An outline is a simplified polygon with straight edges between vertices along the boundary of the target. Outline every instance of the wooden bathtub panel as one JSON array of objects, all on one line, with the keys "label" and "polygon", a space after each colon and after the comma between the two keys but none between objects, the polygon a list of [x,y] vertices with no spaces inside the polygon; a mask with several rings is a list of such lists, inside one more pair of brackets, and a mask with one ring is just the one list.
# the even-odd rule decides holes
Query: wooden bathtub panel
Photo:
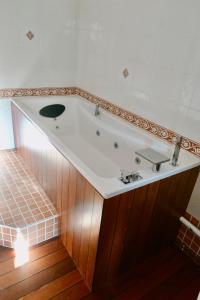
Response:
[{"label": "wooden bathtub panel", "polygon": [[[79,269],[89,287],[92,287],[93,278],[95,266],[96,257],[99,235],[100,226],[103,203],[103,199],[80,174],[71,165],[64,171],[66,177],[64,178],[68,180],[68,190],[65,185],[65,191],[62,196],[62,203],[61,228],[62,235],[61,235],[63,243]],[[67,201],[63,200],[67,198]]]},{"label": "wooden bathtub panel", "polygon": [[91,288],[93,279],[99,235],[101,218],[104,200],[82,175],[52,146],[46,137],[13,105],[12,106],[15,140],[18,153],[22,156],[33,172],[44,189],[50,199],[57,209],[60,214],[61,228],[61,239],[65,247],[86,281],[87,285]]},{"label": "wooden bathtub panel", "polygon": [[199,168],[195,168],[190,170],[140,188],[133,191],[106,200],[104,203],[96,267],[95,272],[94,286],[95,290],[103,294],[104,299],[111,299],[122,288],[129,277],[137,279],[138,276],[142,278],[145,274],[142,265],[156,255],[171,246],[175,241],[180,225],[179,218],[185,211],[188,203],[199,172]]},{"label": "wooden bathtub panel", "polygon": [[93,262],[96,261],[97,248],[98,244],[100,227],[102,217],[103,205],[102,197],[96,192],[95,191],[95,196],[93,208],[92,219],[92,224],[91,224],[93,229],[90,233],[90,240],[89,244],[90,246],[88,249],[88,258],[86,272],[86,280],[90,287],[91,286],[92,286],[94,275],[95,270],[95,266]]}]

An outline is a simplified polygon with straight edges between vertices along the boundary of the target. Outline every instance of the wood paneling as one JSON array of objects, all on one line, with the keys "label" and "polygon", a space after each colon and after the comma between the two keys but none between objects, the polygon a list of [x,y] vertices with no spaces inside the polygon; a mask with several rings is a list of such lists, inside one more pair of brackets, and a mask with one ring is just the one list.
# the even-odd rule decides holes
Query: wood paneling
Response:
[{"label": "wood paneling", "polygon": [[87,283],[89,287],[92,287],[93,277],[95,265],[98,242],[101,218],[103,203],[103,199],[81,175],[66,161],[63,165],[64,169],[63,184],[66,182],[62,196],[61,233],[63,243],[76,264]]},{"label": "wood paneling", "polygon": [[143,275],[143,271],[139,269],[134,273],[135,268],[148,259],[174,243],[180,226],[179,217],[184,213],[190,198],[199,170],[196,168],[185,172],[140,188],[128,193],[106,200],[104,204],[101,227],[94,284],[95,290],[101,292],[105,290],[105,294],[110,297],[115,295],[117,286],[130,275],[137,277]]},{"label": "wood paneling", "polygon": [[101,218],[104,200],[92,186],[88,182],[58,151],[38,129],[13,105],[12,106],[15,139],[17,151],[24,159],[30,167],[59,213],[60,213],[61,229],[61,239],[68,252],[73,259],[87,284],[91,289],[93,280],[98,242]]}]

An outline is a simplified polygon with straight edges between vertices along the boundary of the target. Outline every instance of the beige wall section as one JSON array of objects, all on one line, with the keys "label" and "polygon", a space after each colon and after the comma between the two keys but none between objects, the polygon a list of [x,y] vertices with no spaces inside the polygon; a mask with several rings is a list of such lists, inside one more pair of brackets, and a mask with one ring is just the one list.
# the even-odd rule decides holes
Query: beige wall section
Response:
[{"label": "beige wall section", "polygon": [[199,176],[194,190],[189,204],[188,207],[187,211],[192,215],[199,220],[200,220],[200,174]]}]

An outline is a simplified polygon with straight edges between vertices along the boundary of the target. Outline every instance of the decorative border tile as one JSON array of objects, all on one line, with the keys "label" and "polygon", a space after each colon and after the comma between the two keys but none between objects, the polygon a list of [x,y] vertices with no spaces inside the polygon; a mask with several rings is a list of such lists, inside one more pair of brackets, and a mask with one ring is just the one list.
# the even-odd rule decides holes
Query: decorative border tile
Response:
[{"label": "decorative border tile", "polygon": [[[113,104],[110,102],[101,98],[91,94],[86,91],[82,90],[83,89],[76,88],[75,90],[75,94],[95,104],[99,104],[100,107],[109,112],[127,121],[133,125],[145,130],[149,133],[157,137],[170,143],[174,143],[175,140],[179,135],[175,132],[159,125],[140,116],[126,110],[125,110],[118,106]],[[199,157],[200,157],[200,143],[198,143],[186,137],[183,137],[183,140],[181,146],[182,148]]]},{"label": "decorative border tile", "polygon": [[[119,107],[104,99],[94,95],[80,88],[76,87],[71,87],[57,88],[52,87],[48,88],[34,88],[4,89],[0,90],[0,98],[14,97],[31,96],[58,96],[77,95],[95,104],[99,104],[100,107],[105,110],[127,121],[131,124],[136,126],[161,139],[166,141],[170,143],[174,143],[175,139],[179,135],[175,132],[157,124],[142,117]],[[184,136],[181,146],[183,149],[199,157],[200,157],[200,144]]]},{"label": "decorative border tile", "polygon": [[26,88],[8,89],[1,89],[0,92],[0,98],[15,97],[34,96],[58,96],[73,95],[75,90],[75,88],[73,87],[61,88],[57,88],[51,87],[49,88]]}]

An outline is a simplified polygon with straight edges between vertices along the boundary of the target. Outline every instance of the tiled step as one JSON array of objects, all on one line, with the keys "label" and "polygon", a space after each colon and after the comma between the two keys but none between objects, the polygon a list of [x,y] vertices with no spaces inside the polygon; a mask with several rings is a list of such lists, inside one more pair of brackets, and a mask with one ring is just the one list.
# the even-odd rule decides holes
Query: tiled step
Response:
[{"label": "tiled step", "polygon": [[0,245],[7,247],[13,247],[13,242],[16,240],[17,228],[19,228],[24,237],[29,241],[29,245],[32,246],[57,236],[59,235],[59,217],[53,205],[33,175],[20,157],[17,155],[15,150],[11,150],[7,151],[0,151]]}]

